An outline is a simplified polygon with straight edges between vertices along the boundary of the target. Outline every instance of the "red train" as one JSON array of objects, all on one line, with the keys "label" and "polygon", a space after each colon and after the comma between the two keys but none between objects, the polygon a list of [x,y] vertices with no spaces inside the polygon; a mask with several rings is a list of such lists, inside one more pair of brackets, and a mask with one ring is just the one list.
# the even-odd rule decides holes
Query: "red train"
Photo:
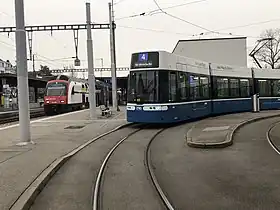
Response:
[{"label": "red train", "polygon": [[[46,87],[44,99],[44,110],[47,115],[56,114],[69,111],[78,110],[84,108],[89,108],[89,86],[87,80],[77,79],[68,77],[64,75],[61,75],[56,78],[56,80],[52,80],[48,82]],[[101,104],[105,104],[105,103],[110,95],[110,88],[108,84],[105,84],[98,81],[96,87],[96,95],[97,107]]]}]

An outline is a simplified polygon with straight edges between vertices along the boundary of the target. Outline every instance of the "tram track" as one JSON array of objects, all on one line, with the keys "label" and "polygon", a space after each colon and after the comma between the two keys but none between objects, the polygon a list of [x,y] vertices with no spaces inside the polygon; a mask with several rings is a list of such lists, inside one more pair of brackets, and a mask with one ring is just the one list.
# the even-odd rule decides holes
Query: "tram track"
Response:
[{"label": "tram track", "polygon": [[276,121],[278,122],[273,123],[268,129],[266,133],[266,136],[267,140],[272,148],[273,148],[274,151],[280,155],[280,150],[277,146],[273,139],[272,134],[273,129],[275,129],[277,125],[278,126],[280,123],[280,121]]},{"label": "tram track", "polygon": [[93,199],[93,210],[99,210],[100,208],[101,198],[101,183],[104,176],[104,171],[108,162],[109,159],[113,153],[117,148],[120,144],[121,144],[131,136],[136,133],[142,130],[142,128],[139,129],[129,134],[125,137],[120,140],[114,145],[112,149],[110,149],[102,163],[97,176],[94,187],[93,196],[92,195]]},{"label": "tram track", "polygon": [[[113,155],[117,149],[121,147],[125,142],[130,140],[130,143],[135,142],[134,136],[138,134],[141,135],[141,131],[146,133],[151,131],[146,130],[150,128],[152,133],[148,140],[148,144],[145,145],[144,157],[141,158],[145,161],[139,161],[143,163],[141,167],[145,168],[145,173],[149,178],[148,182],[151,186],[151,190],[155,191],[159,198],[159,203],[162,203],[161,207],[165,206],[169,210],[174,209],[160,185],[157,179],[152,165],[150,153],[151,153],[150,144],[155,140],[157,136],[168,128],[154,128],[150,125],[147,125],[143,128],[139,129],[132,133],[131,133],[124,138],[119,141],[107,154],[105,159],[103,160],[102,165],[99,170],[98,176],[95,183],[93,194],[93,210],[99,210],[106,209],[110,208],[108,203],[115,203],[112,201],[106,202],[106,191],[104,194],[102,187],[104,187],[106,180],[106,169],[110,167],[110,160],[113,162],[111,164],[115,165],[112,159],[114,159]],[[133,166],[138,164],[132,160],[131,164],[133,168],[129,170],[135,169]],[[124,209],[125,204],[120,208],[121,204],[119,206],[115,206],[116,209]],[[116,196],[113,200],[117,201],[122,199],[118,197],[117,199]],[[129,204],[132,206],[126,207],[129,209],[133,209],[133,204]],[[134,159],[128,155],[130,154],[126,155],[127,159]],[[136,186],[138,185],[131,182],[130,185]],[[117,188],[120,192],[119,194],[122,194],[121,189]],[[143,179],[142,181],[139,175],[139,178],[143,185]],[[111,192],[109,193],[115,196],[115,193]],[[133,198],[128,198],[128,200],[133,200]],[[101,203],[105,203],[105,208]],[[126,188],[125,184],[122,188]],[[134,173],[139,173],[139,170]],[[148,194],[149,189],[146,189]],[[147,204],[150,201],[146,200]],[[127,181],[132,179],[128,178]],[[133,174],[129,174],[128,177]],[[107,175],[108,177],[110,174]],[[144,198],[141,199],[145,200]]]},{"label": "tram track", "polygon": [[149,142],[145,152],[145,160],[147,169],[152,181],[154,186],[160,197],[165,206],[168,210],[174,210],[174,208],[163,190],[158,181],[155,174],[153,164],[152,166],[151,149],[151,145],[158,135],[165,131],[167,129],[161,129],[160,131],[156,133],[156,135],[151,138],[150,142]]},{"label": "tram track", "polygon": [[[71,209],[71,202],[64,204],[66,206],[57,206],[57,199],[63,199],[58,202],[63,202],[64,197],[69,193],[66,189],[64,193],[64,186],[63,182],[67,182],[68,178],[75,181],[70,183],[81,185],[84,181],[83,176],[87,176],[87,184],[84,185],[88,190],[84,189],[80,192],[75,188],[77,198],[70,199],[75,203],[82,199],[89,198],[88,208],[83,208],[97,210],[102,209],[102,200],[105,197],[100,195],[103,193],[104,179],[106,175],[108,167],[108,163],[113,159],[112,156],[122,145],[126,141],[132,142],[134,141],[133,137],[137,134],[141,136],[145,134],[149,136],[148,143],[144,143],[145,148],[141,152],[142,156],[139,160],[141,163],[141,170],[145,169],[146,178],[149,177],[145,182],[149,185],[155,196],[161,196],[156,198],[157,202],[161,204],[161,208],[165,205],[169,210],[174,208],[168,208],[167,202],[170,203],[160,187],[153,172],[153,167],[150,158],[150,143],[162,132],[168,128],[151,128],[150,125],[141,125],[131,124],[114,129],[95,138],[82,145],[61,158],[61,160],[57,160],[47,168],[44,170],[49,173],[44,175],[44,171],[40,174],[26,190],[18,200],[14,203],[10,209],[61,209]],[[78,167],[80,172],[78,178],[76,173],[69,173],[69,169]],[[84,161],[87,161],[86,167],[83,165]],[[125,154],[128,159],[130,159],[129,155]],[[87,195],[81,196],[87,191]],[[33,184],[37,182],[37,187]],[[89,154],[94,156],[90,157],[89,158]],[[100,155],[96,155],[98,151]],[[81,171],[84,175],[80,175]],[[82,205],[86,205],[84,201]],[[90,183],[92,183],[90,188]],[[67,183],[67,188],[69,187]]]}]

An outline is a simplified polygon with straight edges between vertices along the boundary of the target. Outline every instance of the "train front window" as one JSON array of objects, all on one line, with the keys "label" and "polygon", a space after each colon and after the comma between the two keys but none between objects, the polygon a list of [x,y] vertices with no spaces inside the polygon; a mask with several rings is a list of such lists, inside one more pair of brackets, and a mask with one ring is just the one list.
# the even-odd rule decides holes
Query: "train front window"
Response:
[{"label": "train front window", "polygon": [[56,83],[51,83],[47,85],[46,92],[46,96],[65,96],[66,94],[67,85],[65,83],[61,83],[55,82]]},{"label": "train front window", "polygon": [[145,103],[158,102],[157,85],[158,72],[154,71],[136,71],[130,73],[129,81],[128,96],[128,102]]}]

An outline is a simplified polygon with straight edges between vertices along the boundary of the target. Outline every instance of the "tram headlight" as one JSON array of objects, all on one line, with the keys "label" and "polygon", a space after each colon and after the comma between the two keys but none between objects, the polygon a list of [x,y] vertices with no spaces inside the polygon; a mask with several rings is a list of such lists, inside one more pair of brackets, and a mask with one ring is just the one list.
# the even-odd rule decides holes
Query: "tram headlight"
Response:
[{"label": "tram headlight", "polygon": [[127,110],[130,111],[134,111],[136,109],[135,106],[127,106]]}]

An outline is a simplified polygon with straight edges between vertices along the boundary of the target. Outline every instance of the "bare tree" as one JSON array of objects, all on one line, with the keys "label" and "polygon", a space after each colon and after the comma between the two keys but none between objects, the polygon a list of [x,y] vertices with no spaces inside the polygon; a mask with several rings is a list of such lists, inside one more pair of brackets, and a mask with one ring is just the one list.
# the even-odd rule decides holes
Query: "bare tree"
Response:
[{"label": "bare tree", "polygon": [[41,68],[39,72],[40,75],[43,76],[51,76],[52,75],[48,66],[45,66],[41,65],[40,68]]},{"label": "bare tree", "polygon": [[261,35],[262,39],[258,41],[261,42],[262,46],[255,55],[256,59],[260,62],[265,64],[265,66],[268,66],[273,69],[278,68],[280,68],[280,29],[267,29],[269,30],[265,30]]},{"label": "bare tree", "polygon": [[256,57],[260,62],[265,63],[266,67],[268,65],[271,69],[280,68],[280,29],[267,29],[269,30],[265,30],[261,35],[262,39],[261,40],[264,44],[262,48],[256,53]]}]

